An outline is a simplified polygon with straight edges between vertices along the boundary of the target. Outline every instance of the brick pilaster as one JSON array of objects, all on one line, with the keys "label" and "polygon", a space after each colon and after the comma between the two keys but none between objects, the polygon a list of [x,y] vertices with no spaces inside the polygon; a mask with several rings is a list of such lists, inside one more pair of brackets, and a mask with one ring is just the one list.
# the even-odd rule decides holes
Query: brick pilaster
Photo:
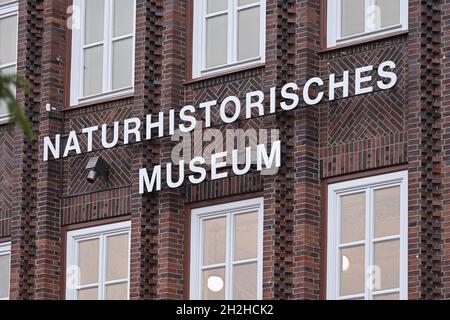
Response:
[{"label": "brick pilaster", "polygon": [[[60,299],[61,275],[65,270],[61,270],[61,235],[61,196],[63,187],[61,177],[62,161],[43,162],[43,137],[59,134],[62,130],[62,116],[61,111],[64,107],[64,83],[66,47],[66,20],[67,0],[48,0],[43,3],[46,9],[43,16],[43,35],[42,58],[43,64],[42,73],[42,87],[41,91],[42,97],[40,108],[39,137],[39,150],[37,164],[37,187],[39,191],[37,195],[36,230],[36,248],[35,275],[34,279],[35,293],[34,299]],[[48,102],[56,110],[48,114],[45,107]]]}]

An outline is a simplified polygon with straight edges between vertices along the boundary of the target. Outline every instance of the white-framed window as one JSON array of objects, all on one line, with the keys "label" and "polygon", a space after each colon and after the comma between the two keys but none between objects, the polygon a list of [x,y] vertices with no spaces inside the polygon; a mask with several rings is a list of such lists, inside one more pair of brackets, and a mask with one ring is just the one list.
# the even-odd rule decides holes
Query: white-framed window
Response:
[{"label": "white-framed window", "polygon": [[130,272],[130,230],[131,222],[123,222],[82,229],[71,231],[67,233],[66,299],[71,300],[129,300]]},{"label": "white-framed window", "polygon": [[104,98],[117,96],[134,91],[135,39],[135,25],[136,7],[135,0],[74,0],[73,9],[74,15],[79,16],[79,22],[74,21],[72,32],[71,96],[71,106]]},{"label": "white-framed window", "polygon": [[266,0],[194,0],[193,37],[193,56],[192,77],[196,78],[219,72],[231,70],[254,64],[263,63],[265,59],[265,20]]},{"label": "white-framed window", "polygon": [[0,243],[0,300],[9,300],[10,282],[10,270],[11,242],[5,243]]},{"label": "white-framed window", "polygon": [[408,0],[327,0],[327,46],[332,47],[349,42],[386,34],[397,31],[404,31],[408,29]]},{"label": "white-framed window", "polygon": [[263,231],[263,198],[253,199],[191,210],[190,281],[190,298],[196,300],[237,300],[262,299],[262,253]]},{"label": "white-framed window", "polygon": [[407,258],[408,250],[407,244],[408,238],[407,230],[408,226],[408,171],[398,172],[339,183],[330,185],[328,189],[327,252],[327,298],[342,300],[383,300],[408,299],[407,288],[408,264]]},{"label": "white-framed window", "polygon": [[[12,75],[16,74],[17,64],[17,52],[18,30],[18,2],[9,0],[0,0],[0,74]],[[4,123],[9,121],[9,112],[6,103],[0,100],[0,124]]]}]

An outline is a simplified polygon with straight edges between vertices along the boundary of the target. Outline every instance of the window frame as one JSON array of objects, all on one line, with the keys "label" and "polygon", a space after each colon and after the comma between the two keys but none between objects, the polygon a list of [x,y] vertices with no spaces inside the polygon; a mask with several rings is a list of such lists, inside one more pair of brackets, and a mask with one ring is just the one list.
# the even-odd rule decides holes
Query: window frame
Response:
[{"label": "window frame", "polygon": [[[11,262],[11,242],[3,242],[5,243],[0,243],[0,256],[7,255],[9,255],[10,256],[10,260]],[[9,294],[10,288],[11,270],[11,263],[10,263],[8,277],[9,281],[8,290],[8,296],[6,297],[0,297],[0,300],[8,300],[10,299]]]},{"label": "window frame", "polygon": [[[251,199],[198,208],[191,210],[190,258],[190,277],[189,281],[190,293],[189,292],[190,299],[197,300],[202,300],[202,275],[203,267],[201,259],[203,250],[202,239],[202,224],[203,220],[225,217],[227,218],[227,229],[226,233],[227,239],[225,262],[223,264],[225,268],[225,300],[231,300],[233,289],[232,266],[257,262],[257,300],[262,300],[263,282],[263,233],[264,213],[263,198],[259,197]],[[256,208],[258,215],[258,236],[257,257],[251,259],[241,260],[237,263],[233,261],[233,254],[232,250],[234,242],[234,232],[233,223],[236,216],[242,214],[254,212]]]},{"label": "window frame", "polygon": [[[85,13],[85,4],[86,0],[73,0],[73,8],[79,8],[79,29],[72,29],[71,52],[70,91],[70,107],[86,103],[92,103],[104,100],[106,98],[115,98],[124,95],[134,93],[135,69],[136,25],[136,0],[132,0],[134,5],[133,12],[132,49],[132,66],[131,85],[123,88],[112,89],[113,75],[112,77],[113,65],[113,42],[123,39],[129,38],[131,34],[113,37],[113,0],[105,0],[105,17],[103,34],[104,40],[86,45],[84,43]],[[97,94],[86,96],[83,95],[84,75],[83,69],[84,61],[84,50],[88,47],[94,47],[102,43],[104,47],[102,59],[103,65],[102,92]],[[74,9],[74,16],[76,11]]]},{"label": "window frame", "polygon": [[[238,0],[228,0],[228,9],[211,14],[207,14],[207,0],[191,0],[193,5],[192,30],[192,72],[191,77],[194,79],[240,69],[265,63],[266,37],[266,0],[259,0],[259,3],[253,3],[238,7]],[[237,61],[238,47],[238,26],[237,15],[238,11],[248,9],[256,6],[260,6],[260,37],[259,56],[241,61]],[[206,68],[206,17],[217,16],[224,14],[228,11],[228,44],[227,63],[223,65]]]},{"label": "window frame", "polygon": [[[328,185],[327,222],[327,227],[326,298],[332,300],[344,300],[362,298],[366,300],[370,299],[374,296],[382,295],[392,293],[398,293],[400,300],[408,300],[408,171],[399,171],[392,173],[384,174],[337,183]],[[360,294],[341,297],[339,293],[340,285],[340,262],[339,249],[342,247],[351,247],[355,246],[357,242],[364,245],[365,255],[364,259],[365,263],[365,274],[370,263],[373,259],[374,253],[373,244],[397,239],[400,240],[399,274],[399,288],[376,291],[376,295],[365,285],[364,297]],[[374,231],[374,218],[373,209],[374,203],[372,200],[373,190],[387,188],[400,185],[400,231],[398,236],[390,236],[377,238],[373,235]],[[340,245],[340,214],[339,197],[345,195],[359,193],[365,192],[366,201],[365,210],[365,236],[363,240]]]},{"label": "window frame", "polygon": [[[125,279],[106,281],[106,268],[107,254],[105,237],[110,236],[128,234],[128,275],[127,282],[128,286],[127,293],[127,300],[130,300],[130,265],[131,243],[131,221],[125,221],[123,222],[114,223],[69,231],[68,230],[66,238],[67,243],[66,248],[66,275],[65,279],[66,285],[66,300],[77,300],[77,289],[86,289],[93,286],[98,287],[98,300],[105,300],[105,288],[107,284],[124,283]],[[72,277],[70,277],[69,272],[71,272],[70,266],[77,266],[79,257],[77,244],[82,241],[92,240],[93,239],[99,239],[99,270],[98,281],[95,285],[93,284],[79,286],[79,284],[69,283],[70,280],[77,281]]]},{"label": "window frame", "polygon": [[[357,41],[369,41],[377,38],[381,36],[387,36],[390,34],[408,30],[408,15],[409,9],[407,0],[400,0],[400,23],[397,25],[387,27],[376,30],[367,30],[367,24],[365,23],[365,31],[362,33],[344,37],[341,37],[341,20],[342,0],[326,0],[326,7],[327,24],[326,33],[327,33],[326,42],[327,48],[332,48],[336,46],[344,45],[353,43]],[[372,4],[374,4],[376,0],[365,0],[365,8]],[[363,18],[366,22],[367,17]]]},{"label": "window frame", "polygon": [[[15,66],[15,71],[17,74],[17,69],[18,47],[18,34],[19,12],[19,4],[17,0],[11,0],[11,1],[0,4],[0,19],[16,15],[17,19],[17,33],[16,54],[16,58],[14,63],[10,63],[2,65],[0,65],[0,69],[11,67]],[[3,124],[7,123],[10,121],[11,117],[10,113],[6,113],[4,114],[0,114],[0,125]]]}]

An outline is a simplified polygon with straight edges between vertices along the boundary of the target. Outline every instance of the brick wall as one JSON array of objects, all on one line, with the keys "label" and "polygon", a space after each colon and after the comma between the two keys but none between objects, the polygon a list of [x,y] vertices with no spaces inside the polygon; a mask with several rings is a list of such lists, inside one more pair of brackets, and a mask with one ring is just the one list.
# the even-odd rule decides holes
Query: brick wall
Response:
[{"label": "brick wall", "polygon": [[441,191],[442,195],[442,255],[442,278],[443,298],[450,299],[450,150],[449,146],[450,142],[449,138],[450,128],[450,97],[449,93],[450,55],[450,43],[449,39],[450,29],[450,3],[443,1],[441,9],[442,60],[441,79],[441,106],[442,124],[441,128],[442,138],[442,156],[441,160],[442,172],[442,187]]},{"label": "brick wall", "polygon": [[[267,0],[266,61],[264,66],[185,84],[189,65],[189,1],[137,0],[135,78],[134,95],[112,101],[71,109],[65,103],[69,87],[64,77],[70,58],[67,42],[66,13],[69,0],[20,0],[18,73],[30,81],[31,89],[28,93],[18,91],[18,100],[32,120],[37,139],[33,142],[26,141],[20,132],[4,125],[0,127],[0,239],[10,237],[12,242],[11,299],[55,299],[60,297],[63,268],[63,227],[106,221],[111,218],[131,217],[131,299],[178,299],[186,297],[187,226],[184,214],[191,204],[199,205],[218,199],[225,201],[234,196],[264,195],[264,247],[263,293],[264,299],[316,299],[324,295],[323,260],[325,237],[322,223],[325,211],[321,194],[326,179],[399,165],[408,165],[409,172],[409,298],[450,298],[449,186],[448,125],[449,121],[446,71],[448,67],[448,25],[449,5],[441,1],[409,1],[410,25],[407,34],[326,52],[320,51],[321,0]],[[389,59],[397,63],[398,84],[394,89],[297,110],[220,128],[275,128],[280,130],[282,143],[282,167],[276,176],[261,176],[256,173],[195,185],[186,184],[182,187],[142,196],[138,193],[138,169],[168,162],[174,142],[168,138],[71,157],[61,161],[41,162],[43,137],[102,123],[109,123],[160,111],[234,95],[240,97],[253,90],[265,90],[292,81],[302,84],[307,77],[326,75],[369,64],[376,64]],[[100,154],[111,166],[109,179],[100,178],[93,185],[86,182],[84,168],[89,157]],[[57,112],[49,114],[45,111],[45,103],[51,103]],[[218,115],[213,115],[212,124],[218,124]],[[440,41],[444,58],[441,62]]]}]

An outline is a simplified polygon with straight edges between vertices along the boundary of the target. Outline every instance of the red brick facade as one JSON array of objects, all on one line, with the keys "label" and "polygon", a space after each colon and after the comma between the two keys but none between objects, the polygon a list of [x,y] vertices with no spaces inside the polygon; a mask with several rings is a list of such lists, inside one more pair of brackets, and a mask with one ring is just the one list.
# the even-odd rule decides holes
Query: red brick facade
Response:
[{"label": "red brick facade", "polygon": [[[131,219],[131,299],[180,299],[188,297],[188,263],[189,207],[257,195],[264,196],[263,299],[324,299],[324,252],[326,240],[324,221],[326,183],[353,174],[370,174],[381,169],[407,168],[409,172],[408,277],[408,294],[410,299],[450,299],[450,83],[447,75],[450,71],[450,4],[443,0],[409,0],[409,32],[329,51],[322,50],[324,0],[266,0],[266,62],[261,66],[194,82],[188,81],[192,0],[137,0],[134,94],[110,101],[71,108],[68,102],[70,63],[70,32],[66,26],[68,0],[20,0],[18,73],[30,82],[30,92],[17,92],[18,100],[32,121],[37,140],[29,143],[19,130],[9,125],[0,125],[0,239],[12,242],[10,299],[64,299],[64,239],[68,228],[123,219]],[[276,176],[261,176],[257,173],[194,185],[186,184],[179,188],[143,195],[138,192],[138,170],[169,161],[173,142],[167,138],[46,162],[42,161],[43,137],[135,117],[214,99],[220,100],[229,95],[241,97],[247,92],[279,87],[288,82],[302,83],[306,78],[337,73],[370,64],[376,65],[386,60],[392,60],[397,64],[398,83],[393,89],[345,99],[251,120],[250,126],[280,129],[282,145],[282,167]],[[99,153],[110,165],[110,179],[99,178],[93,185],[86,182],[84,168],[88,159]],[[48,102],[57,110],[52,113],[44,111]]]}]

